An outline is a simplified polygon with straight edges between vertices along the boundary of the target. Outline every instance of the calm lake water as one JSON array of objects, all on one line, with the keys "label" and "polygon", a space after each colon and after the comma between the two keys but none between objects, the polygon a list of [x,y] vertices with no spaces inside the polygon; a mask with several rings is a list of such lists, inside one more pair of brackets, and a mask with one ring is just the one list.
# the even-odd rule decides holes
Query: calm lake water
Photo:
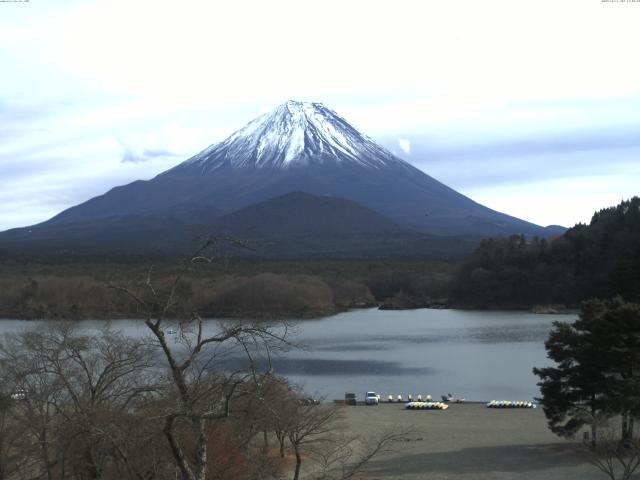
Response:
[{"label": "calm lake water", "polygon": [[[356,392],[361,398],[366,390],[375,390],[386,399],[386,395],[431,394],[435,399],[448,392],[472,400],[506,399],[511,400],[529,400],[538,395],[537,379],[532,373],[532,367],[550,365],[543,347],[553,320],[574,321],[575,315],[539,315],[522,312],[441,310],[428,309],[397,311],[366,309],[352,311],[316,320],[306,320],[297,324],[293,340],[305,348],[292,350],[273,360],[275,371],[304,386],[306,391],[331,399],[344,397],[345,391]],[[119,320],[110,322],[112,326],[132,336],[146,335],[146,328],[141,321]],[[0,319],[0,333],[17,330],[36,323]],[[105,322],[83,321],[82,329],[100,329]]]}]

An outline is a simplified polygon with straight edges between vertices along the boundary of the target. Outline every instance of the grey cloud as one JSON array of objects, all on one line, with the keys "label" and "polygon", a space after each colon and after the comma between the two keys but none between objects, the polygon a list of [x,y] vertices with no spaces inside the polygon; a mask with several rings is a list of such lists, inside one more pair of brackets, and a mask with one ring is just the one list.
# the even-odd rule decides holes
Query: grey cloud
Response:
[{"label": "grey cloud", "polygon": [[3,180],[9,179],[9,178],[17,180],[22,177],[32,176],[37,169],[45,169],[48,164],[44,161],[36,161],[28,159],[22,159],[18,161],[13,158],[0,156],[0,162],[1,166],[0,169]]},{"label": "grey cloud", "polygon": [[627,108],[630,106],[640,106],[640,97],[637,96],[612,98],[568,98],[540,100],[520,100],[509,103],[509,107],[514,108],[552,108],[556,109],[571,108],[575,108],[584,110],[601,109],[606,109],[610,110],[614,109]]},{"label": "grey cloud", "polygon": [[[55,172],[60,170],[60,165],[66,165],[69,160],[65,157],[53,157],[47,154],[49,150],[54,149],[85,140],[90,137],[84,136],[76,136],[57,139],[53,141],[39,142],[35,139],[23,148],[4,153],[0,153],[0,174],[3,176],[31,176],[35,173]],[[10,130],[0,130],[0,139],[3,139],[3,133],[10,132]],[[9,138],[16,138],[8,134]]]},{"label": "grey cloud", "polygon": [[72,106],[69,102],[54,102],[54,101],[35,103],[14,100],[0,97],[0,123],[6,125],[25,124],[36,120],[40,120],[58,112],[62,109]]},{"label": "grey cloud", "polygon": [[[482,158],[487,157],[512,157],[551,154],[560,154],[604,150],[640,148],[640,129],[625,127],[623,128],[592,129],[562,133],[539,134],[521,138],[506,138],[502,140],[490,139],[484,142],[468,142],[458,140],[448,143],[425,136],[406,136],[411,140],[412,152],[412,157],[432,161],[447,160],[451,158],[472,157]],[[391,140],[386,140],[386,144],[391,145]]]},{"label": "grey cloud", "polygon": [[56,111],[55,105],[50,103],[36,104],[8,100],[4,98],[0,98],[0,140],[9,140],[45,130],[38,122],[45,119]]},{"label": "grey cloud", "polygon": [[0,98],[0,121],[5,122],[22,122],[42,117],[49,113],[49,110],[45,107],[40,107],[33,105],[22,104],[15,102]]},{"label": "grey cloud", "polygon": [[168,150],[158,149],[146,149],[141,152],[134,152],[130,147],[125,147],[123,155],[121,159],[122,164],[123,163],[131,162],[135,163],[146,162],[154,159],[160,157],[177,157],[181,155],[177,154]]},{"label": "grey cloud", "polygon": [[640,148],[640,136],[638,130],[626,129],[622,130],[611,130],[607,131],[597,130],[578,132],[564,136],[553,136],[525,139],[520,139],[496,145],[488,145],[484,148],[489,153],[505,156],[511,156],[515,154],[528,154],[566,153],[633,148]]},{"label": "grey cloud", "polygon": [[414,164],[419,168],[450,186],[457,188],[511,184],[521,184],[541,180],[601,176],[615,172],[619,175],[628,172],[637,175],[637,160],[640,156],[640,148],[629,150],[598,150],[582,152],[554,152],[543,155],[523,155],[505,156],[479,155],[472,157],[451,157],[443,161],[426,161]]},{"label": "grey cloud", "polygon": [[17,125],[19,126],[6,126],[0,127],[0,140],[5,140],[9,141],[26,135],[35,134],[48,131],[42,127],[27,127]]},{"label": "grey cloud", "polygon": [[[631,127],[609,128],[577,130],[569,132],[539,133],[526,138],[506,138],[501,141],[494,137],[483,141],[467,141],[457,134],[450,144],[436,137],[408,135],[412,146],[411,163],[443,182],[455,188],[465,188],[483,185],[514,184],[551,178],[564,178],[606,174],[612,171],[630,171],[631,166],[640,158],[640,133]],[[389,148],[396,145],[396,138],[386,138],[383,143]]]}]

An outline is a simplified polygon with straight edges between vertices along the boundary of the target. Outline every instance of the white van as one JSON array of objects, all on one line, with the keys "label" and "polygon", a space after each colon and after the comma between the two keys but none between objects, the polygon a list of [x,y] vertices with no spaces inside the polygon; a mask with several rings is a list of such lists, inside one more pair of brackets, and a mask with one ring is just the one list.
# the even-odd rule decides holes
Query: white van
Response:
[{"label": "white van", "polygon": [[377,393],[372,391],[367,391],[365,397],[365,404],[368,405],[378,405],[379,403],[380,397]]}]

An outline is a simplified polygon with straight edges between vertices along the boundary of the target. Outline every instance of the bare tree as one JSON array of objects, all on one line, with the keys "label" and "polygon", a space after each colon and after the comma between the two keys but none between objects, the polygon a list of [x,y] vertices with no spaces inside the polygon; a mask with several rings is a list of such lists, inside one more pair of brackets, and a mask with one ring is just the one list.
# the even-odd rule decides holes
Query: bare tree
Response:
[{"label": "bare tree", "polygon": [[[152,268],[148,273],[143,290],[138,291],[122,285],[113,287],[133,300],[139,307],[144,316],[144,322],[160,347],[170,372],[170,383],[175,399],[174,403],[165,411],[163,431],[183,480],[204,480],[207,472],[209,438],[207,434],[207,426],[213,421],[233,416],[232,401],[247,394],[246,386],[248,381],[257,379],[255,356],[264,353],[268,360],[272,351],[286,344],[287,329],[276,331],[269,326],[253,323],[218,324],[212,329],[206,329],[203,320],[197,312],[183,312],[178,295],[184,276],[197,265],[212,262],[215,258],[211,253],[222,241],[239,243],[226,237],[217,237],[208,241],[187,260],[171,282],[166,292],[160,292],[153,283]],[[243,354],[248,363],[229,373],[224,373],[224,361],[239,353]],[[172,342],[164,330],[171,328],[170,318],[173,314],[178,316],[177,328],[176,341]],[[187,456],[185,448],[190,441],[194,446],[194,453]]]},{"label": "bare tree", "polygon": [[314,404],[306,404],[300,403],[295,410],[289,412],[288,423],[286,429],[288,438],[294,451],[296,461],[293,479],[298,480],[302,463],[303,453],[304,450],[317,450],[321,445],[330,441],[329,437],[329,433],[334,432],[336,428],[336,421],[339,417],[339,411],[337,407],[328,405]]},{"label": "bare tree", "polygon": [[320,467],[320,472],[313,476],[313,480],[345,480],[353,478],[362,472],[365,466],[377,456],[395,451],[398,442],[402,441],[415,432],[412,428],[397,428],[388,430],[370,438],[364,438],[360,436],[337,435],[332,437],[328,448],[317,452],[313,459]]},{"label": "bare tree", "polygon": [[263,435],[264,448],[268,447],[268,436],[271,432],[276,438],[280,458],[285,458],[285,446],[287,442],[289,430],[292,425],[292,420],[291,416],[292,412],[296,412],[300,405],[301,397],[298,391],[292,387],[286,379],[272,374],[268,374],[263,376],[259,384],[260,388],[258,397],[260,400],[256,410],[257,415],[256,422]]},{"label": "bare tree", "polygon": [[311,402],[302,394],[298,394],[296,402],[276,405],[280,407],[286,406],[286,413],[282,417],[286,422],[281,427],[284,431],[293,449],[296,460],[293,479],[297,480],[300,476],[303,458],[310,458],[317,468],[306,476],[315,480],[348,480],[358,475],[373,458],[393,450],[397,442],[416,432],[410,428],[394,428],[368,438],[346,434],[342,424],[342,407]]},{"label": "bare tree", "polygon": [[[0,480],[12,478],[18,473],[24,469],[28,469],[30,462],[33,458],[30,454],[33,449],[29,443],[24,441],[24,435],[20,424],[15,421],[14,414],[15,404],[21,401],[20,395],[3,389],[4,391],[0,392]],[[2,381],[2,386],[5,387],[11,384]]]},{"label": "bare tree", "polygon": [[5,336],[0,342],[0,364],[2,375],[2,385],[8,388],[7,395],[11,402],[10,422],[18,426],[23,433],[23,445],[21,449],[21,456],[30,466],[29,470],[36,478],[42,476],[52,480],[53,470],[57,462],[53,453],[55,431],[56,407],[61,396],[61,384],[58,379],[43,362],[41,357],[33,355],[34,349],[38,350],[37,344],[29,332]]},{"label": "bare tree", "polygon": [[131,461],[136,449],[131,447],[127,429],[140,418],[134,414],[137,402],[142,402],[157,390],[150,367],[153,359],[151,346],[144,342],[126,337],[107,328],[95,335],[80,335],[71,324],[56,324],[37,330],[30,330],[9,336],[0,348],[4,374],[12,378],[21,399],[13,410],[13,418],[28,432],[33,444],[40,446],[40,475],[34,468],[28,469],[30,478],[44,475],[50,480],[55,476],[62,478],[69,474],[76,474],[86,478],[101,478],[105,470],[118,470],[126,478],[136,479],[149,478],[148,468]]},{"label": "bare tree", "polygon": [[587,453],[590,463],[612,480],[628,480],[640,466],[640,439],[636,436],[621,441],[620,434],[613,428],[609,426],[601,430],[600,438],[595,446],[592,444],[584,445],[585,452]]}]

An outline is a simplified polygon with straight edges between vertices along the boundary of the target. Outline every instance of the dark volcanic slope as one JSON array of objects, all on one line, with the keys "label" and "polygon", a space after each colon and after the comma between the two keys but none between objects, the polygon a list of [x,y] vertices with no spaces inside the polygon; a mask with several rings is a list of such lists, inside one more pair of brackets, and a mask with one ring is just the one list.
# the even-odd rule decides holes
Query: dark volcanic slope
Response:
[{"label": "dark volcanic slope", "polygon": [[77,252],[87,253],[115,251],[129,253],[168,251],[186,248],[197,232],[196,225],[188,225],[176,219],[151,215],[144,216],[131,214],[91,219],[82,221],[57,224],[42,224],[32,227],[10,230],[0,234],[0,250],[13,251],[50,253],[54,252],[63,254]]},{"label": "dark volcanic slope", "polygon": [[417,256],[435,258],[445,258],[460,257],[470,252],[476,243],[463,239],[427,235],[407,230],[379,214],[352,201],[333,197],[322,197],[300,192],[294,192],[254,204],[220,218],[213,225],[212,230],[247,240],[255,247],[257,256],[298,258],[303,257],[398,257]]},{"label": "dark volcanic slope", "polygon": [[388,236],[409,235],[407,231],[383,216],[352,201],[333,197],[320,197],[301,192],[294,192],[257,203],[222,217],[214,223],[213,230],[231,234],[244,238],[257,238],[280,239],[306,237],[331,237],[336,239],[347,236],[371,235],[381,237]]},{"label": "dark volcanic slope", "polygon": [[[185,233],[215,227],[219,229],[226,227],[217,218],[266,200],[293,192],[305,192],[316,196],[350,200],[387,218],[387,222],[396,224],[403,228],[427,234],[479,237],[520,233],[543,236],[558,232],[486,208],[434,179],[393,155],[359,132],[335,113],[320,104],[290,101],[251,122],[221,143],[213,145],[194,157],[148,181],[138,181],[119,187],[63,212],[43,224],[0,234],[0,248],[8,242],[27,241],[30,245],[45,244],[53,239],[63,248],[67,237],[69,248],[79,248],[84,240],[92,239],[115,249],[128,248],[130,230],[135,231],[136,247],[146,235],[137,228],[147,224],[156,244],[177,245]],[[281,219],[280,231],[318,233],[319,226],[336,227],[326,223],[309,221],[323,212],[319,210],[305,215],[290,212]],[[249,215],[250,210],[237,217],[229,216],[225,220],[248,232],[261,232],[261,215]],[[161,239],[161,231],[169,225],[173,228]],[[297,197],[297,203],[304,202],[302,197]]]},{"label": "dark volcanic slope", "polygon": [[203,175],[196,175],[191,171],[172,171],[147,182],[140,181],[121,187],[115,188],[106,194],[66,211],[46,223],[55,224],[81,221],[99,216],[160,214],[173,211],[177,204],[208,205],[213,209],[230,212],[267,199],[295,191],[302,191],[316,195],[350,199],[384,215],[404,226],[432,234],[490,236],[518,233],[547,236],[544,228],[489,209],[469,199],[407,164],[395,167],[383,167],[363,172],[361,167],[350,164],[326,165],[320,164],[306,167],[296,165],[286,169],[275,169],[268,171],[254,167],[222,167]]},{"label": "dark volcanic slope", "polygon": [[[402,257],[458,258],[471,252],[476,243],[467,239],[432,236],[409,231],[381,215],[352,201],[333,197],[321,197],[301,192],[293,192],[254,204],[212,221],[206,220],[208,212],[199,210],[188,215],[195,220],[186,222],[171,218],[148,215],[126,215],[98,218],[91,222],[83,221],[62,223],[55,225],[42,225],[35,230],[17,229],[4,233],[0,242],[0,249],[16,250],[25,252],[90,253],[103,253],[115,250],[127,253],[191,252],[209,235],[227,235],[249,242],[251,249],[233,249],[233,255],[268,258],[309,258],[318,257],[341,258],[380,257]],[[195,219],[197,213],[204,213],[200,221]]]}]

